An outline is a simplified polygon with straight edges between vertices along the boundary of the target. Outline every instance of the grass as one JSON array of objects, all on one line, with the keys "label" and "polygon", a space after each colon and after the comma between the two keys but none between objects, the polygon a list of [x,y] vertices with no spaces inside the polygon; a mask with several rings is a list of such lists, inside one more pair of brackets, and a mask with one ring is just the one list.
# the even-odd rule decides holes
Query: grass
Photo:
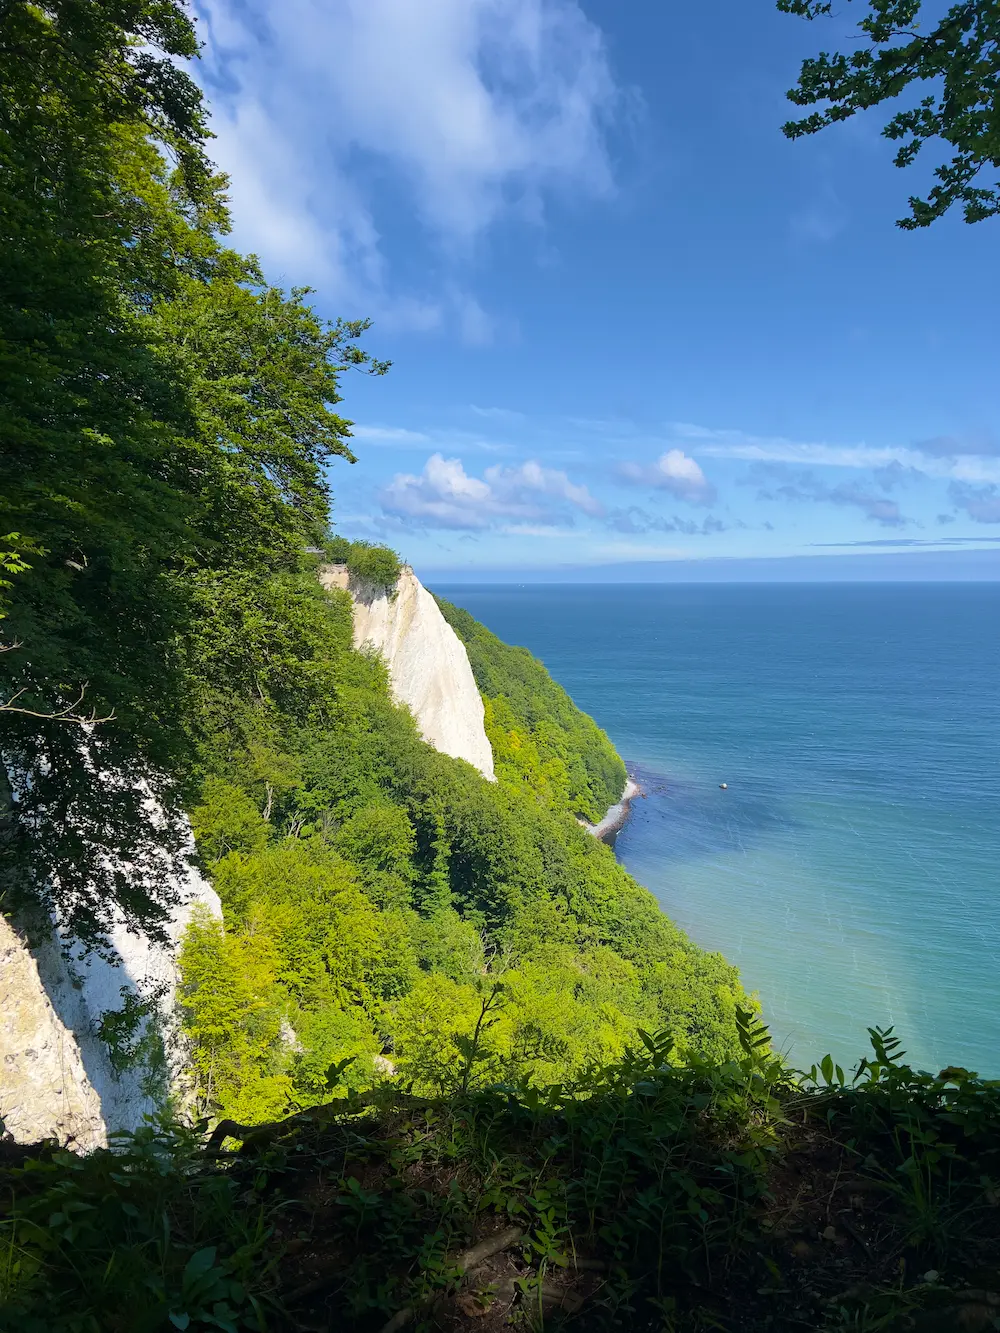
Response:
[{"label": "grass", "polygon": [[[678,1066],[668,1038],[652,1037],[618,1067],[594,1071],[574,1088],[499,1087],[432,1100],[388,1090],[368,1100],[357,1095],[257,1129],[221,1125],[207,1152],[203,1131],[153,1128],[87,1158],[49,1147],[3,1169],[0,1328],[27,1333],[130,1333],[134,1330],[482,1330],[511,1327],[645,1330],[988,1329],[1000,1326],[1000,1087],[956,1068],[932,1075],[909,1069],[891,1034],[872,1031],[873,1053],[849,1080],[829,1062],[797,1078],[769,1053],[764,1030],[742,1017],[743,1059],[721,1066],[695,1060]],[[213,1152],[228,1130],[230,1151]]]}]

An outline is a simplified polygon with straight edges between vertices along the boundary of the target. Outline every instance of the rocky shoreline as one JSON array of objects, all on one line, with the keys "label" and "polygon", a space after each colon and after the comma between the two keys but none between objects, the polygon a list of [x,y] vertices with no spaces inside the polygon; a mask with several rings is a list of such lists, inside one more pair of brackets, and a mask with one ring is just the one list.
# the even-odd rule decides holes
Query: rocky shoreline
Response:
[{"label": "rocky shoreline", "polygon": [[619,801],[611,806],[599,823],[586,825],[589,832],[600,840],[612,842],[627,822],[631,813],[631,807],[634,800],[645,795],[644,791],[632,777],[628,777]]}]

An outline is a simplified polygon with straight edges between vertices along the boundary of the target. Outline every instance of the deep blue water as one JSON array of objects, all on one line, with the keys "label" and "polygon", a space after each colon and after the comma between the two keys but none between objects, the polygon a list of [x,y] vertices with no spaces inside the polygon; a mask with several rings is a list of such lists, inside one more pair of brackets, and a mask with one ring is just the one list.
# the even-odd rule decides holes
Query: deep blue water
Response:
[{"label": "deep blue water", "polygon": [[607,732],[648,793],[616,843],[618,857],[696,941],[739,965],[746,987],[758,990],[773,1033],[801,1066],[830,1051],[846,1065],[866,1053],[868,1026],[894,1024],[914,1062],[928,1069],[952,1063],[1000,1077],[1000,585],[656,585],[435,587],[508,641],[527,646]]}]

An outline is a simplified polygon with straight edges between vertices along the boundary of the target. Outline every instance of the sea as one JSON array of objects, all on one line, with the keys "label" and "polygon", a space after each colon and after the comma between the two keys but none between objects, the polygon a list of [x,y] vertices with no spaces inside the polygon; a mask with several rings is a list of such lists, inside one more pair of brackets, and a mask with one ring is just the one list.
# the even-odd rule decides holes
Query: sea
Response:
[{"label": "sea", "polygon": [[869,1051],[869,1027],[893,1028],[915,1066],[931,1070],[956,1064],[993,1078],[1000,1072],[1000,584],[894,584],[594,585],[434,586],[434,590],[467,609],[505,641],[526,646],[607,732],[644,791],[614,847],[619,859],[697,943],[739,965],[745,987],[758,993],[774,1039],[796,1067],[806,1069],[828,1052],[847,1069]]}]

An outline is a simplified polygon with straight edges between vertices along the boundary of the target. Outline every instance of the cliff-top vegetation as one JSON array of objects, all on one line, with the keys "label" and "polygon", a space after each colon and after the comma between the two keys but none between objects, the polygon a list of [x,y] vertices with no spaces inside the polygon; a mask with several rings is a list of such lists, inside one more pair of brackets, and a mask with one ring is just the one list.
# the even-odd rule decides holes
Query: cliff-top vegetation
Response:
[{"label": "cliff-top vegetation", "polygon": [[346,565],[354,583],[376,594],[393,592],[401,573],[402,563],[397,553],[383,545],[362,540],[351,541],[339,535],[332,535],[326,542],[324,548],[324,556],[330,563]]}]

